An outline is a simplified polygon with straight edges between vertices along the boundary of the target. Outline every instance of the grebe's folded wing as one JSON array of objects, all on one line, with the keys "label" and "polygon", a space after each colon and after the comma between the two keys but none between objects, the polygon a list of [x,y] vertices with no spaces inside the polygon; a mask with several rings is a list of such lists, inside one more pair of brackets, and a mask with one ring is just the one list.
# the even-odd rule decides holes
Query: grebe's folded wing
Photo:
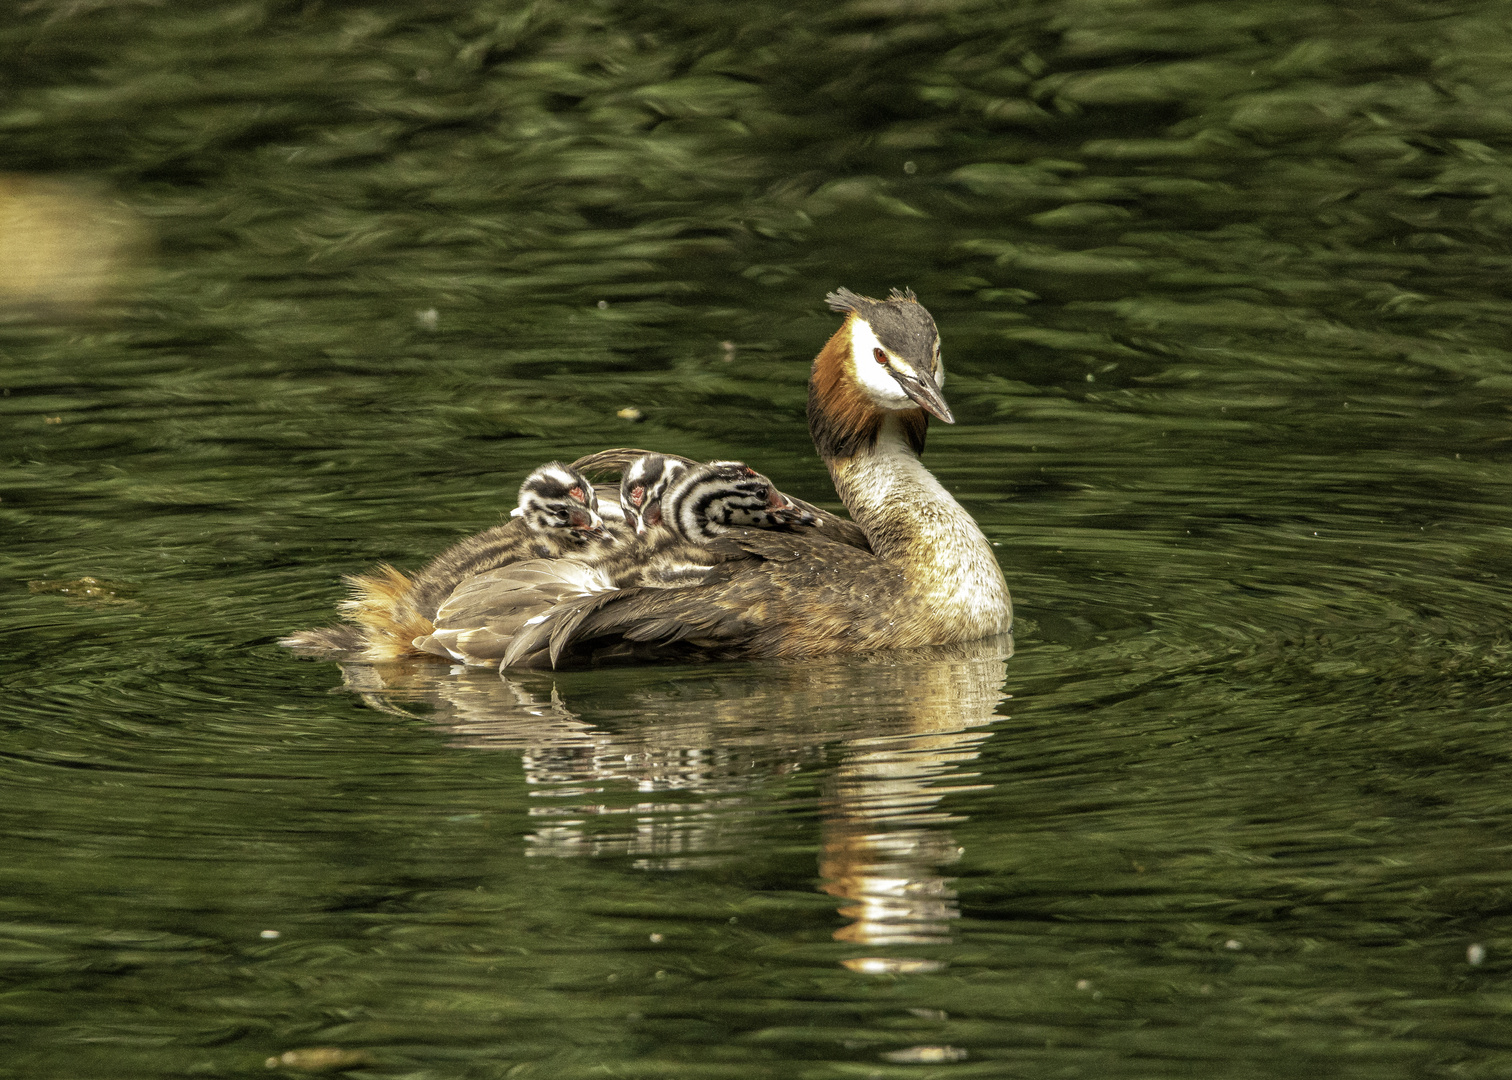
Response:
[{"label": "grebe's folded wing", "polygon": [[432,632],[413,641],[416,649],[471,664],[496,664],[509,649],[517,634],[546,620],[548,614],[564,602],[601,593],[612,594],[615,585],[602,568],[568,559],[531,559],[476,575],[463,580],[439,607]]},{"label": "grebe's folded wing", "polygon": [[628,642],[636,659],[731,659],[743,656],[802,654],[814,633],[838,636],[874,631],[875,593],[889,575],[875,555],[809,534],[745,529],[721,538],[720,546],[739,550],[715,556],[699,578],[682,587],[649,586],[569,599],[517,633],[501,666],[548,661],[596,662],[599,658],[619,655]]}]

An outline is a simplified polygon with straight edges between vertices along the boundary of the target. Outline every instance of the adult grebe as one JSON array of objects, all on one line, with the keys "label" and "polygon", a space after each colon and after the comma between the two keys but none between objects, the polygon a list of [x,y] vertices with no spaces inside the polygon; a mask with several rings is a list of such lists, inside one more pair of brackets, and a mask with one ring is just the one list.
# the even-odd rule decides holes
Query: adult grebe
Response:
[{"label": "adult grebe", "polygon": [[[841,289],[826,298],[846,319],[813,361],[807,418],[813,440],[853,521],[784,531],[738,528],[702,544],[698,559],[687,559],[673,581],[634,571],[612,573],[579,554],[478,571],[465,578],[421,572],[395,608],[422,615],[424,624],[406,617],[379,646],[368,645],[363,655],[375,659],[412,628],[414,645],[478,663],[502,656],[501,667],[636,660],[795,657],[965,642],[1009,631],[1012,610],[1004,577],[980,528],[919,461],[930,415],[954,422],[943,395],[938,333],[931,316],[908,289],[878,301]],[[630,466],[637,451],[608,451],[573,463],[580,470]],[[454,648],[474,636],[491,640],[486,650]],[[290,644],[341,647],[298,634]],[[614,561],[636,558],[633,548],[615,551]]]}]

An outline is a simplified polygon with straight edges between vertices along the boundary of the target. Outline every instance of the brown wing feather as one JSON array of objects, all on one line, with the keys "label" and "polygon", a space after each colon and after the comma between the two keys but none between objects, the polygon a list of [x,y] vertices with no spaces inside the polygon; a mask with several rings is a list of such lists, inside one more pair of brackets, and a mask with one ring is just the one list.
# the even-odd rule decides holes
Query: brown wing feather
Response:
[{"label": "brown wing feather", "polygon": [[581,597],[609,590],[609,579],[595,567],[567,559],[534,559],[491,570],[467,579],[444,601],[435,617],[435,631],[415,641],[418,649],[473,664],[496,663],[510,652],[516,638],[542,621],[541,617]]},{"label": "brown wing feather", "polygon": [[[898,634],[897,627],[913,602],[902,574],[867,552],[807,534],[788,534],[763,530],[742,530],[734,540],[753,558],[719,562],[696,587],[627,589],[596,600],[589,611],[570,609],[571,626],[534,629],[559,661],[587,663],[624,641],[643,646],[638,655],[652,658],[719,659],[796,656],[917,644]],[[555,611],[545,622],[555,623]]]},{"label": "brown wing feather", "polygon": [[809,528],[826,539],[862,550],[869,553],[873,550],[866,533],[854,522],[802,500],[789,495],[786,498],[802,509],[814,514],[818,520],[816,524],[799,528]]}]

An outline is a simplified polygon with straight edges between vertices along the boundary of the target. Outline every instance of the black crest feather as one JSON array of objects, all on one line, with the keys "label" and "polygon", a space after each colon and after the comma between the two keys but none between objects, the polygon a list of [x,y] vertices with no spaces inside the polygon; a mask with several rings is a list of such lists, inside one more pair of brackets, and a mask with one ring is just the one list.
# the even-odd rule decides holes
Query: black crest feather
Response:
[{"label": "black crest feather", "polygon": [[840,287],[836,291],[828,293],[825,298],[828,305],[832,310],[839,312],[851,312],[860,310],[863,305],[876,302],[863,297],[844,287]]},{"label": "black crest feather", "polygon": [[865,316],[868,310],[873,309],[882,304],[903,302],[917,303],[917,297],[911,288],[894,288],[890,290],[887,302],[860,295],[845,287],[841,287],[825,296],[828,306],[833,310],[839,312],[855,312]]}]

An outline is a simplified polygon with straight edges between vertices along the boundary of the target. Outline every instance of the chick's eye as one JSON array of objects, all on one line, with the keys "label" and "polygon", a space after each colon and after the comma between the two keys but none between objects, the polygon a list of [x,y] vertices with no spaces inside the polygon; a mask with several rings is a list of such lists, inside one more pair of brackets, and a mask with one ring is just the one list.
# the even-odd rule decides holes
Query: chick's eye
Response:
[{"label": "chick's eye", "polygon": [[879,348],[874,348],[874,358],[878,364],[885,365],[888,363],[887,356],[883,349]]}]

